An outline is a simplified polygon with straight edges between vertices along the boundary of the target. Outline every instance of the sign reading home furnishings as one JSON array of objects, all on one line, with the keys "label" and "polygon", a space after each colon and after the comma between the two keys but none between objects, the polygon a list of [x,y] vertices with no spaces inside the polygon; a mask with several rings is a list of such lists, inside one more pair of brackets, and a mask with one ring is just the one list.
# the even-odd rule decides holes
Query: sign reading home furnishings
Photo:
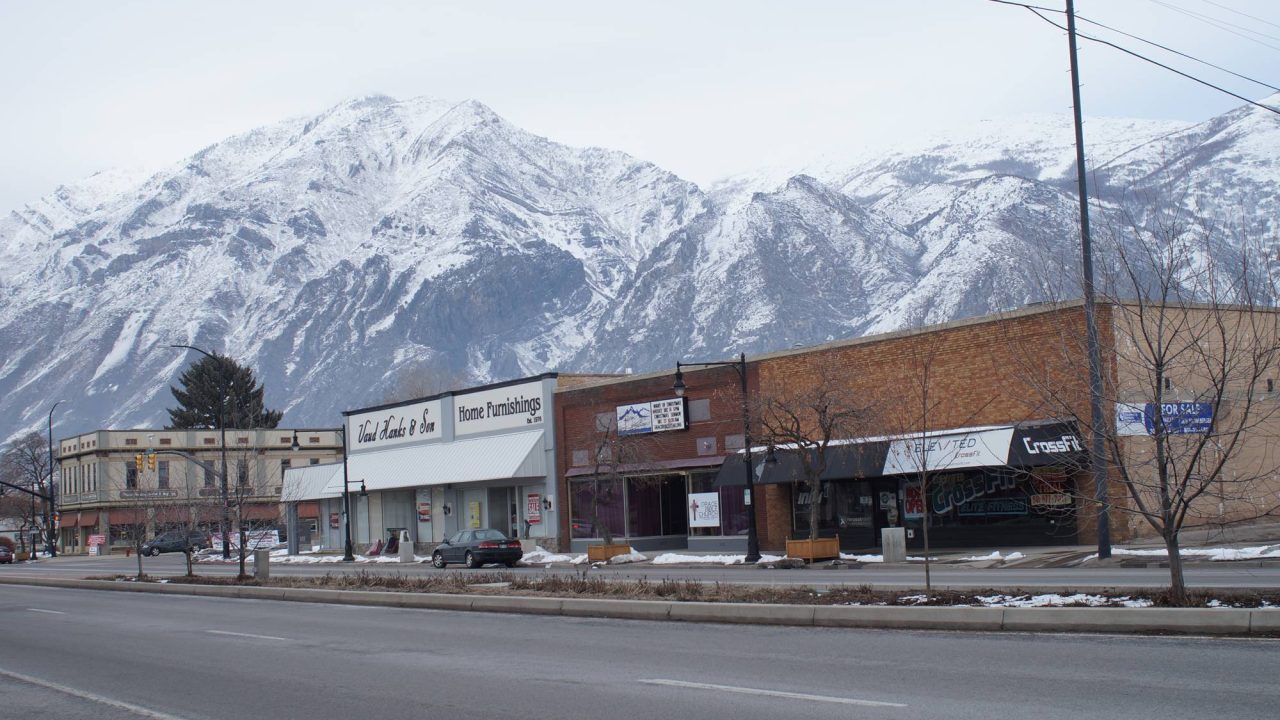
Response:
[{"label": "sign reading home furnishings", "polygon": [[548,409],[548,403],[543,393],[543,384],[540,380],[477,392],[455,395],[453,417],[455,437],[491,431],[541,427]]}]

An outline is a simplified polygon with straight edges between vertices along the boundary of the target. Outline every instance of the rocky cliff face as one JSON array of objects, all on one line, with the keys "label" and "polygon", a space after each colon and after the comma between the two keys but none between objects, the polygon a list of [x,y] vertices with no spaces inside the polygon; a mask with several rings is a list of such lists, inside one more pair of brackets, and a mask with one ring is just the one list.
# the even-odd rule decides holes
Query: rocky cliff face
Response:
[{"label": "rocky cliff face", "polygon": [[[180,342],[225,351],[256,369],[288,424],[333,425],[340,410],[380,401],[403,372],[447,370],[481,383],[546,370],[656,370],[681,358],[753,353],[1012,308],[1042,298],[1041,277],[1073,261],[1077,238],[1070,129],[1060,120],[1025,120],[910,151],[736,179],[705,191],[653,165],[611,150],[570,148],[515,128],[480,103],[369,97],[227,139],[149,178],[104,172],[0,218],[0,438],[42,424],[50,398],[65,398],[74,409],[56,421],[66,431],[162,423],[170,384],[190,358],[166,346]],[[1252,237],[1275,237],[1280,124],[1265,110],[1243,109],[1192,127],[1123,121],[1090,123],[1093,170],[1103,219],[1153,196],[1218,216]]]}]

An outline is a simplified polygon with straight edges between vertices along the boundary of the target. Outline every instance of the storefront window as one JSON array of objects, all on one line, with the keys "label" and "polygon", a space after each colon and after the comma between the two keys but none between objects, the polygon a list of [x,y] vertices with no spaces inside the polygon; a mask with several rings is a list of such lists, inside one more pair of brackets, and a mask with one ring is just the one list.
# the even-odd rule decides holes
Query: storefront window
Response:
[{"label": "storefront window", "polygon": [[[793,524],[796,534],[805,537],[809,535],[810,521],[810,499],[813,494],[805,485],[796,484],[794,492],[796,500],[793,504],[794,517]],[[832,483],[824,483],[819,511],[820,513],[819,532],[835,531],[836,525],[833,516],[833,503],[830,502],[832,494]]]},{"label": "storefront window", "polygon": [[571,496],[571,537],[576,538],[595,538],[602,537],[601,529],[596,527],[597,522],[608,528],[614,537],[623,537],[625,529],[624,501],[623,484],[620,479],[579,480],[572,483]]},{"label": "storefront window", "polygon": [[941,473],[929,479],[926,492],[922,493],[919,479],[908,479],[905,488],[904,512],[907,527],[921,528],[925,503],[929,502],[930,540],[945,544],[982,544],[997,536],[1009,542],[1053,542],[1055,538],[1067,538],[1075,535],[1070,475],[1059,470],[1043,469],[1025,472],[1010,468],[1001,468],[961,472]]},{"label": "storefront window", "polygon": [[[745,535],[747,531],[747,508],[745,501],[744,488],[740,486],[733,486],[716,489],[714,485],[717,473],[693,473],[689,479],[689,493],[718,493],[720,523],[718,527],[688,527],[688,533],[693,536],[722,536]],[[688,518],[687,502],[684,509],[686,522]]]},{"label": "storefront window", "polygon": [[662,534],[661,512],[662,476],[633,477],[627,480],[627,500],[629,533],[630,537],[643,536],[657,536]]}]

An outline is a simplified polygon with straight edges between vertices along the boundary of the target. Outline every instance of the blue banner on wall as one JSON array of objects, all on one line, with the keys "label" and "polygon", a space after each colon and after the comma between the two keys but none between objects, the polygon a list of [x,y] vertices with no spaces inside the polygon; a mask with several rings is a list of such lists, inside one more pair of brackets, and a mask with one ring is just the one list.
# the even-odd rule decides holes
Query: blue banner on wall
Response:
[{"label": "blue banner on wall", "polygon": [[1165,434],[1182,434],[1207,433],[1212,425],[1213,417],[1213,407],[1212,403],[1186,402],[1156,404],[1150,402],[1144,405],[1126,404],[1117,404],[1116,419],[1117,433],[1122,436],[1151,435],[1155,432],[1155,418],[1159,417],[1163,425]]}]

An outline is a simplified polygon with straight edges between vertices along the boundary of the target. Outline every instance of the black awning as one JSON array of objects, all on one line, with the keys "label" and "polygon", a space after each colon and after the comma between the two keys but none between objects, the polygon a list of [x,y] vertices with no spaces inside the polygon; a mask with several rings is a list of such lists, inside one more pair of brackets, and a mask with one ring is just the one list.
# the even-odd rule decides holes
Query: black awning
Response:
[{"label": "black awning", "polygon": [[[888,442],[882,441],[837,444],[826,449],[827,467],[821,479],[828,480],[881,476],[888,448]],[[754,482],[758,484],[784,484],[805,481],[802,459],[796,450],[775,450],[776,463],[766,463],[766,451],[753,452],[752,458],[756,474]],[[736,454],[726,457],[715,482],[714,487],[745,486],[744,454]],[[815,450],[806,450],[812,454]]]}]

